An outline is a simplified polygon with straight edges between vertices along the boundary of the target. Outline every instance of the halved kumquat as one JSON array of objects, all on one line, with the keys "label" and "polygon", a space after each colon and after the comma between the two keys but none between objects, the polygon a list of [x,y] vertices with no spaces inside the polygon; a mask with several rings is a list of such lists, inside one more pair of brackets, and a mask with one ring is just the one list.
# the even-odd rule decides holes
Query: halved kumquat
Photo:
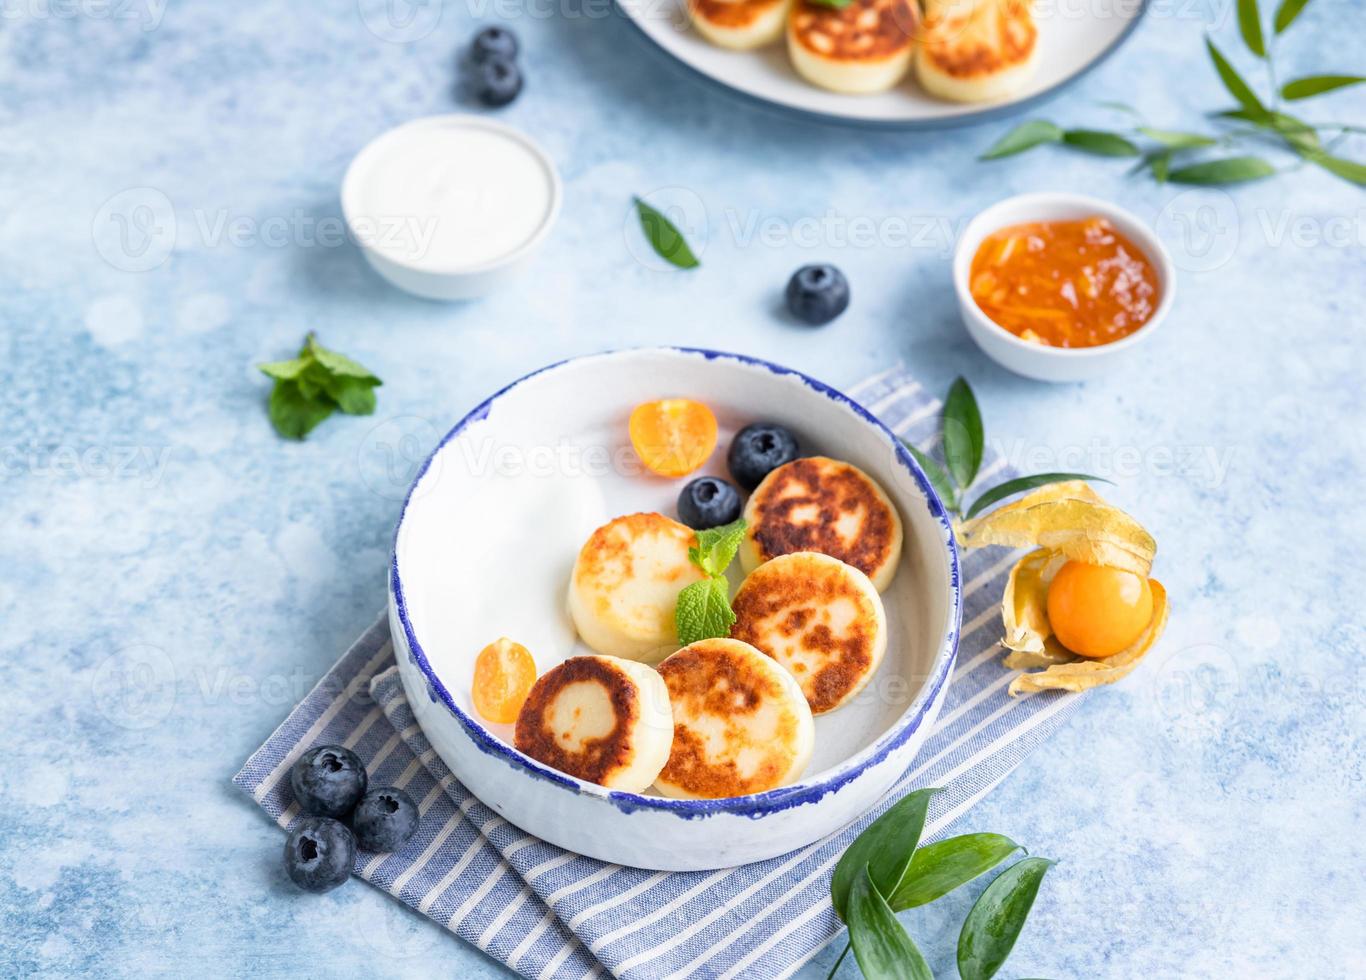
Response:
[{"label": "halved kumquat", "polygon": [[526,699],[537,678],[536,666],[530,652],[522,645],[503,637],[485,647],[476,658],[472,688],[472,699],[476,711],[488,721],[499,724],[511,724],[515,722]]},{"label": "halved kumquat", "polygon": [[671,398],[639,404],[630,414],[629,431],[632,444],[644,465],[654,473],[668,477],[679,477],[691,473],[703,465],[715,449],[718,437],[718,427],[715,415],[706,405],[689,399]]}]

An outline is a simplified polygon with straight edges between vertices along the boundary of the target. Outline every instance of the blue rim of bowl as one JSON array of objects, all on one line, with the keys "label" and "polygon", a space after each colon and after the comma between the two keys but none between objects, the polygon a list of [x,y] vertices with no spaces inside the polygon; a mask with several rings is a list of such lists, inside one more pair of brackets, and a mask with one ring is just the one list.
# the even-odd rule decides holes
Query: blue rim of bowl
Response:
[{"label": "blue rim of bowl", "polygon": [[1046,89],[1025,98],[977,110],[930,119],[858,118],[785,104],[742,90],[696,67],[659,45],[636,21],[618,0],[613,0],[613,6],[651,48],[691,76],[744,102],[782,116],[850,128],[885,131],[929,131],[954,129],[1007,118],[1053,98],[1107,60],[1126,42],[1148,12],[1151,0],[1142,0],[1139,10],[1115,39],[1078,70]]},{"label": "blue rim of bowl", "polygon": [[[558,361],[530,373],[503,387],[471,410],[442,439],[422,465],[406,495],[395,532],[390,567],[390,585],[394,607],[406,641],[408,656],[423,674],[432,700],[442,702],[478,748],[532,777],[611,804],[624,811],[647,810],[672,813],[686,818],[724,813],[756,818],[816,801],[837,790],[880,762],[917,732],[947,682],[956,659],[961,625],[961,575],[959,557],[950,519],[933,487],[899,438],[867,409],[840,391],[796,370],[751,356],[700,348],[663,346],[611,350]],[[817,782],[801,783],[753,795],[703,800],[676,799],[606,790],[545,766],[498,739],[458,707],[430,665],[410,622],[398,567],[398,542],[412,497],[435,458],[471,425],[486,418],[495,402],[515,388],[540,375],[575,362],[624,354],[670,352],[703,357],[708,360],[728,360],[799,380],[809,388],[847,408],[878,431],[893,446],[897,460],[914,479],[933,517],[939,524],[949,563],[949,622],[935,655],[933,672],[896,724],[859,755],[841,764],[830,777]]]}]

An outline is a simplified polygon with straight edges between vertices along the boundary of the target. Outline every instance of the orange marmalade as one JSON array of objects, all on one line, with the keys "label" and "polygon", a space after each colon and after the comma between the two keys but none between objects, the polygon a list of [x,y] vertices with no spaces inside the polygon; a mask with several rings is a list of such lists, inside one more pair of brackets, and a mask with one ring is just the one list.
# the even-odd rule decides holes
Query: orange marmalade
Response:
[{"label": "orange marmalade", "polygon": [[1081,220],[1037,222],[1004,227],[988,236],[977,249],[970,271],[970,292],[981,310],[998,325],[1027,341],[1063,348],[1092,347],[1114,342],[1136,331],[1152,317],[1160,300],[1156,271],[1142,251],[1101,216]]}]

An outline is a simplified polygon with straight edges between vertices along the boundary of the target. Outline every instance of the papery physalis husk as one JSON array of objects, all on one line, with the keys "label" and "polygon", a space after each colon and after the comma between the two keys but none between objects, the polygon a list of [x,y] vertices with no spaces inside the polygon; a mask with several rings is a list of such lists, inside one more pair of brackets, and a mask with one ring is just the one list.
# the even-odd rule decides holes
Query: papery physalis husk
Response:
[{"label": "papery physalis husk", "polygon": [[1164,629],[1168,611],[1165,589],[1150,578],[1154,604],[1153,619],[1128,649],[1105,659],[1087,659],[1071,652],[1057,640],[1048,621],[1046,607],[1048,588],[1060,568],[1069,560],[1116,567],[1147,577],[1157,547],[1151,536],[1127,514],[1109,505],[1084,482],[1075,481],[1045,486],[1012,503],[966,523],[958,529],[960,542],[968,548],[996,545],[1013,547],[1040,546],[1012,567],[1003,596],[1002,613],[1005,634],[1001,643],[1010,651],[1004,662],[1007,669],[1047,668],[1015,678],[1008,691],[1011,695],[1048,689],[1078,691],[1114,682],[1131,672]]},{"label": "papery physalis husk", "polygon": [[966,548],[1000,545],[1013,548],[1040,547],[1083,563],[1115,567],[1148,577],[1157,544],[1148,532],[1124,512],[1108,504],[1084,482],[1073,481],[1043,487],[1012,503],[966,522],[959,529],[959,541]]}]

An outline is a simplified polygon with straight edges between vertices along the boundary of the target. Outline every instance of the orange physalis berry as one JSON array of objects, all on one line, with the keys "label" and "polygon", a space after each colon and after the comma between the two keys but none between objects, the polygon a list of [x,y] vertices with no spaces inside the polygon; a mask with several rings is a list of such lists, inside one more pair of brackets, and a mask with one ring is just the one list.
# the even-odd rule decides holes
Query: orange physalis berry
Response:
[{"label": "orange physalis berry", "polygon": [[630,438],[634,448],[644,465],[656,474],[668,477],[679,477],[692,472],[704,464],[715,449],[718,437],[718,425],[714,414],[706,405],[689,399],[671,398],[640,404],[632,411],[629,423]]},{"label": "orange physalis berry", "polygon": [[472,688],[472,699],[475,708],[484,719],[497,724],[511,724],[515,722],[523,704],[536,680],[537,673],[534,661],[529,651],[522,645],[503,637],[483,648],[476,660]]}]

